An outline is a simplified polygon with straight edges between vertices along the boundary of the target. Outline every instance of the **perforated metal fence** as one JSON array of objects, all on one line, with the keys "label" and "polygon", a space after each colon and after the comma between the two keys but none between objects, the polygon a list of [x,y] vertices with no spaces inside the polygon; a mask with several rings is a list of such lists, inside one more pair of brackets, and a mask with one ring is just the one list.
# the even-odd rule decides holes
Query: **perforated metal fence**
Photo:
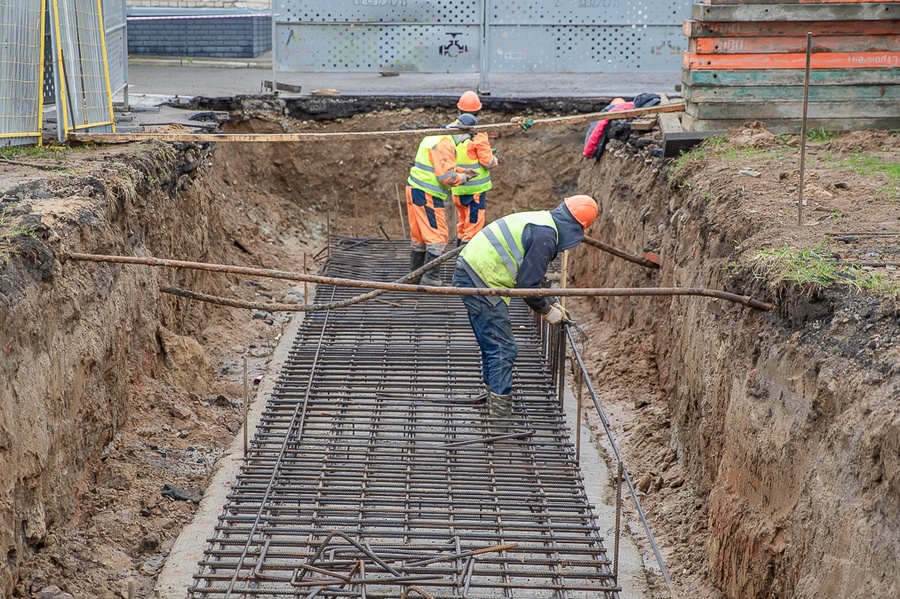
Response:
[{"label": "perforated metal fence", "polygon": [[42,83],[44,0],[0,0],[0,146],[34,144],[40,142],[42,123]]},{"label": "perforated metal fence", "polygon": [[444,0],[349,0],[339,3],[328,0],[273,0],[273,11],[276,15],[274,58],[279,71],[366,71],[395,70],[438,73],[481,72],[483,81],[489,73],[558,73],[679,72],[686,44],[681,32],[681,22],[690,16],[691,0]]}]

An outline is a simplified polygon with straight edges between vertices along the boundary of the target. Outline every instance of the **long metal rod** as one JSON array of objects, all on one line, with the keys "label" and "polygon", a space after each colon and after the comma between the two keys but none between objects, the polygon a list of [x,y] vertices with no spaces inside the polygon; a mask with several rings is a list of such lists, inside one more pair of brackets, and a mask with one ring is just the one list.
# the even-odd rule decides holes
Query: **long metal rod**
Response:
[{"label": "long metal rod", "polygon": [[804,89],[801,130],[801,149],[798,194],[798,219],[797,224],[802,226],[802,219],[803,207],[805,203],[804,195],[805,179],[806,145],[807,139],[808,104],[811,62],[812,33],[808,31],[807,36],[806,59],[805,66]]},{"label": "long metal rod", "polygon": [[[163,141],[210,142],[220,143],[225,142],[261,143],[284,142],[303,142],[374,139],[382,140],[388,137],[414,137],[421,138],[429,135],[446,134],[446,129],[436,128],[425,129],[315,133],[247,134],[200,134],[130,133],[126,134],[72,133],[68,137],[76,141],[84,141],[110,143],[124,143],[154,139]],[[615,112],[601,112],[543,119],[533,119],[532,126],[559,125],[577,124],[600,120],[615,120],[639,117],[648,115],[685,111],[685,102],[673,102],[668,104]],[[517,123],[508,122],[482,125],[469,128],[470,132],[521,129],[521,125]]]},{"label": "long metal rod", "polygon": [[660,265],[645,258],[633,256],[619,250],[594,238],[587,236],[583,236],[582,243],[609,253],[630,262],[652,269],[659,269]]},{"label": "long metal rod", "polygon": [[[575,296],[594,297],[639,296],[703,296],[726,300],[756,309],[766,311],[774,309],[774,305],[746,296],[714,289],[670,287],[635,288],[506,289],[485,289],[426,286],[304,274],[293,272],[163,259],[71,253],[66,257],[73,260],[133,264],[160,267],[187,268],[191,269],[302,281],[341,286],[446,295],[476,295],[520,298],[531,297],[571,297]],[[263,304],[270,311],[312,311],[320,308],[314,305],[275,304]],[[196,299],[211,299],[211,296],[170,288],[162,288],[166,292]],[[248,303],[216,297],[226,305],[245,307]]]}]

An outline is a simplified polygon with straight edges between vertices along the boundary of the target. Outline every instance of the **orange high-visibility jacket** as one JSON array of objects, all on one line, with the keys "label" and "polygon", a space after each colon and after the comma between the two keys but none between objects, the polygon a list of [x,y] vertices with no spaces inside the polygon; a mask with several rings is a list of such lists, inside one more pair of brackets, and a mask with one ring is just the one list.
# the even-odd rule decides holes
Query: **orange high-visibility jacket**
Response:
[{"label": "orange high-visibility jacket", "polygon": [[467,149],[467,154],[469,158],[476,161],[486,169],[490,170],[498,163],[497,159],[493,153],[486,133],[482,131],[477,133],[469,143]]},{"label": "orange high-visibility jacket", "polygon": [[434,168],[434,173],[438,180],[443,186],[450,187],[458,185],[461,181],[460,172],[464,169],[457,169],[457,163],[456,146],[452,136],[445,136],[434,147],[429,150],[429,158]]}]

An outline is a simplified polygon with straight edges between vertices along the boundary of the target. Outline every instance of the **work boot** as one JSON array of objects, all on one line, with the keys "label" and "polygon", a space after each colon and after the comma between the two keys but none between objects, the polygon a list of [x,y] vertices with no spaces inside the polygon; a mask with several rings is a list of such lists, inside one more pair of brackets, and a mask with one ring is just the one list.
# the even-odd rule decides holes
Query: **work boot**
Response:
[{"label": "work boot", "polygon": [[[431,270],[427,271],[422,275],[421,284],[431,286],[443,286],[443,282],[441,279],[436,267]],[[429,263],[439,257],[441,255],[428,252],[425,255],[425,262]]]},{"label": "work boot", "polygon": [[[419,250],[411,250],[410,255],[410,272],[417,270],[424,265],[426,252]],[[421,279],[421,275],[420,275],[410,280],[409,283],[418,284]]]},{"label": "work boot", "polygon": [[511,433],[512,419],[512,394],[502,395],[489,392],[487,400],[488,406],[488,437],[495,437]]},{"label": "work boot", "polygon": [[512,416],[512,394],[501,395],[489,391],[488,398],[488,405],[489,417],[493,420],[509,420]]}]

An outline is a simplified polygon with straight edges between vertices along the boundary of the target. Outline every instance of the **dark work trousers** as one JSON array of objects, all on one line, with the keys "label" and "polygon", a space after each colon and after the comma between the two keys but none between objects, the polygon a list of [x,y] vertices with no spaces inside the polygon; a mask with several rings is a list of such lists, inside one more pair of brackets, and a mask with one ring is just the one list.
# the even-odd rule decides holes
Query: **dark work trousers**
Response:
[{"label": "dark work trousers", "polygon": [[[512,393],[513,368],[517,357],[517,346],[510,319],[508,304],[499,297],[465,295],[461,297],[468,313],[470,323],[481,351],[482,380],[494,394],[507,395]],[[453,274],[452,283],[454,287],[471,288],[477,287],[468,272],[458,265]]]}]

